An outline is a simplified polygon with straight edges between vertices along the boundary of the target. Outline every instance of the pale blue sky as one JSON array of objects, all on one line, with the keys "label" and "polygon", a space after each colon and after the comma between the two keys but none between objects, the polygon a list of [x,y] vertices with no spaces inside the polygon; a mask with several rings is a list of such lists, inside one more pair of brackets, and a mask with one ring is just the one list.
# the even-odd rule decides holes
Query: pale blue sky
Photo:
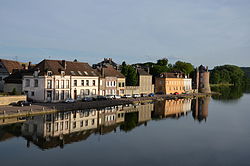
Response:
[{"label": "pale blue sky", "polygon": [[250,0],[0,0],[0,58],[13,59],[17,57],[19,61],[32,61],[36,63],[45,58],[73,60],[77,59],[81,61],[89,62],[90,64],[101,61],[105,57],[110,57],[119,63],[124,60],[130,63],[152,61],[165,57],[169,58],[171,62],[178,60],[188,61],[196,65],[203,64],[212,66],[230,63],[241,66],[250,66]]}]

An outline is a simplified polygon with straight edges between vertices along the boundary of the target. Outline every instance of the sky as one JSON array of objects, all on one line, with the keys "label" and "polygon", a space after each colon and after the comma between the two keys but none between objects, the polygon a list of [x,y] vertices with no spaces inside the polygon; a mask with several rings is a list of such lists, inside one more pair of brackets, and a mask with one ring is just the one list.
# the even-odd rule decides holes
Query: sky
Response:
[{"label": "sky", "polygon": [[189,62],[197,66],[201,64],[207,65],[211,68],[218,65],[229,64],[241,66],[250,66],[250,0],[0,0],[0,58],[16,60],[24,62],[30,61],[37,63],[44,59],[59,59],[72,60],[77,59],[78,61],[87,62],[91,64],[99,62],[106,58],[112,58],[115,62],[120,63],[125,60],[128,63],[135,63],[153,61],[163,58],[168,58],[171,63],[179,60]]}]

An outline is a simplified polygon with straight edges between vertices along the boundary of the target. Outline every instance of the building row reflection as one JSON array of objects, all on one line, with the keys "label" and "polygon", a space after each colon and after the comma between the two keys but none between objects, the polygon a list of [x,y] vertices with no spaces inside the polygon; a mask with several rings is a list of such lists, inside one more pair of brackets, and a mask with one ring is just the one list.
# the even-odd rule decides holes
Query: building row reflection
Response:
[{"label": "building row reflection", "polygon": [[[62,147],[67,144],[87,139],[90,135],[95,134],[103,135],[112,132],[116,132],[118,128],[119,130],[127,132],[142,124],[147,125],[147,122],[152,119],[179,118],[182,116],[187,116],[189,112],[192,112],[194,119],[199,121],[206,120],[208,115],[208,105],[210,101],[210,98],[198,98],[196,99],[184,99],[160,101],[153,103],[131,105],[110,107],[98,110],[94,109],[84,110],[79,110],[68,112],[63,112],[31,117],[25,119],[23,118],[16,118],[0,120],[0,140],[6,140],[4,138],[6,133],[10,133],[15,136],[23,136],[27,141],[27,146],[30,146],[31,142],[42,149],[46,149],[53,148],[58,146]],[[11,125],[3,125],[13,123],[12,126],[16,126],[14,131]]]}]

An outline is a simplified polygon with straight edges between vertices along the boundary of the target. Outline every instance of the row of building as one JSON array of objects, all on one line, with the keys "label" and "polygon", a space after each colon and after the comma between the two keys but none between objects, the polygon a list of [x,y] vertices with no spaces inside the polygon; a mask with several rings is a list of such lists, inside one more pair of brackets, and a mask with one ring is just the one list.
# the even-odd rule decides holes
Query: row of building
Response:
[{"label": "row of building", "polygon": [[[188,92],[193,92],[193,89],[205,89],[209,92],[209,72],[204,67],[200,67],[197,71],[195,82],[182,73],[178,72],[170,73],[162,73],[159,77],[155,78],[155,86],[153,83],[153,79],[148,70],[147,71],[142,68],[137,68],[138,82],[138,86],[126,86],[126,77],[119,71],[119,67],[111,58],[105,59],[101,62],[92,66],[87,63],[79,62],[77,60],[73,61],[57,60],[48,60],[46,59],[35,65],[22,63],[15,61],[0,59],[0,91],[7,93],[25,94],[34,101],[39,102],[59,102],[69,98],[78,99],[88,96],[107,95],[117,95],[122,96],[126,94],[147,94],[154,93],[169,94],[177,92],[179,93]],[[194,84],[196,87],[192,88]]]}]

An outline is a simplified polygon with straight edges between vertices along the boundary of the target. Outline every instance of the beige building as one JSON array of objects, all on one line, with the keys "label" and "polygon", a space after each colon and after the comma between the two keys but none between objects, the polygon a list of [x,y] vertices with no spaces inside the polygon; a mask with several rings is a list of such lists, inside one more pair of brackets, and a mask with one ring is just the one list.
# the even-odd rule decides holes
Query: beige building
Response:
[{"label": "beige building", "polygon": [[93,69],[86,63],[79,62],[75,61],[74,62],[62,60],[44,60],[38,64],[27,74],[23,75],[22,88],[24,93],[31,99],[38,102],[56,102],[63,101],[68,98],[79,99],[85,96],[95,96],[98,94],[99,78]]},{"label": "beige building", "polygon": [[126,92],[124,93],[132,95],[135,94],[147,94],[154,93],[154,85],[152,83],[152,75],[151,75],[143,69],[139,68],[137,69],[138,79],[138,86],[126,86]]},{"label": "beige building", "polygon": [[99,67],[95,69],[96,73],[98,73],[99,77],[99,95],[119,95],[123,96],[125,92],[125,76],[115,69],[114,68],[113,66],[109,65],[105,66]]},{"label": "beige building", "polygon": [[176,92],[178,93],[191,92],[192,90],[192,80],[191,78],[187,78],[184,74],[180,73],[163,73],[159,76],[161,77],[156,77],[155,82],[155,92],[158,93],[168,94],[172,94]]}]

